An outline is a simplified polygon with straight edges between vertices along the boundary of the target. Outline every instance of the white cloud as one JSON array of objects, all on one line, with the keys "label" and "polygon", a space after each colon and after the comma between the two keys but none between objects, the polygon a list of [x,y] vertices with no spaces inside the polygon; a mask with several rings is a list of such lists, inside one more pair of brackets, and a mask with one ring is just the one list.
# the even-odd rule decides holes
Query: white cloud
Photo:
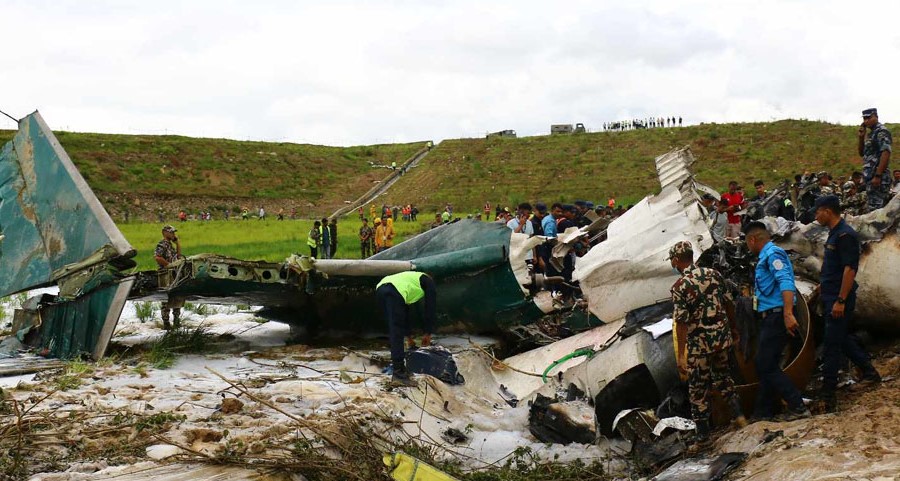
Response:
[{"label": "white cloud", "polygon": [[340,145],[470,136],[512,127],[524,135],[546,133],[550,123],[583,122],[595,129],[604,121],[635,117],[681,115],[688,121],[761,121],[792,116],[855,124],[863,107],[878,106],[885,121],[900,118],[900,99],[888,95],[899,70],[892,62],[900,46],[900,35],[892,27],[900,6],[890,3],[767,1],[748,2],[540,2],[536,1],[378,2],[193,2],[3,1],[0,25],[6,39],[0,81],[0,109],[20,117],[39,107],[52,127],[71,130],[134,133],[162,133],[336,144]]}]

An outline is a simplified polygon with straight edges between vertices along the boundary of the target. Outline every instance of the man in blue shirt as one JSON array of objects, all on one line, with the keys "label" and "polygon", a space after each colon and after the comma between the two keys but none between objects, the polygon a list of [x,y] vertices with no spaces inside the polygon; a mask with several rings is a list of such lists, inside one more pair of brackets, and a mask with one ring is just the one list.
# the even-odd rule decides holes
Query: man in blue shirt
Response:
[{"label": "man in blue shirt", "polygon": [[825,324],[823,381],[822,394],[827,410],[834,411],[837,406],[835,393],[842,354],[852,361],[863,372],[862,383],[877,383],[881,381],[879,373],[875,370],[867,353],[862,349],[857,338],[848,332],[855,308],[857,286],[855,279],[857,273],[861,247],[858,235],[841,217],[840,201],[835,195],[818,197],[815,202],[816,221],[830,229],[825,248],[820,280],[820,297]]},{"label": "man in blue shirt", "polygon": [[[562,210],[562,205],[558,203],[554,203],[551,211],[549,215],[545,215],[542,219],[542,228],[544,233],[543,235],[549,238],[556,238],[557,236],[556,219],[560,214]],[[546,209],[545,205],[539,203],[539,211],[542,205],[545,210]]]},{"label": "man in blue shirt", "polygon": [[784,419],[791,420],[811,416],[809,410],[805,407],[799,390],[783,372],[780,365],[780,361],[788,340],[788,336],[800,335],[800,327],[793,313],[795,290],[794,275],[792,265],[785,251],[771,242],[769,232],[762,222],[751,222],[745,231],[747,244],[749,251],[759,256],[755,271],[754,308],[760,315],[761,321],[756,359],[756,368],[759,379],[759,387],[755,410],[755,417],[765,419],[773,417],[773,403],[777,394],[787,402],[789,408]]}]

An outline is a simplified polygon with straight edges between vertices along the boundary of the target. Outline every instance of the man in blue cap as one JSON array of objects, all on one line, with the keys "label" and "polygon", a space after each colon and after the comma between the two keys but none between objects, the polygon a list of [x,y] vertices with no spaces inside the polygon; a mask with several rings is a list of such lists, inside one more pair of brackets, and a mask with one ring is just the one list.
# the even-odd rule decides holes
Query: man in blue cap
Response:
[{"label": "man in blue cap", "polygon": [[754,275],[754,308],[760,315],[759,339],[756,357],[756,368],[759,379],[759,384],[754,417],[762,419],[772,418],[775,395],[779,396],[789,405],[784,419],[792,420],[811,416],[810,412],[804,405],[800,391],[782,370],[780,362],[789,337],[799,335],[801,329],[794,315],[795,283],[791,261],[784,250],[772,243],[765,223],[754,221],[747,226],[745,232],[748,251],[759,256]]},{"label": "man in blue cap", "polygon": [[[862,111],[863,121],[858,132],[858,154],[863,157],[863,174],[870,210],[882,208],[888,200],[891,186],[891,175],[888,167],[892,150],[892,137],[890,132],[883,124],[879,122],[877,109],[871,108]],[[867,128],[871,131],[866,135]]]},{"label": "man in blue cap", "polygon": [[818,197],[815,203],[815,214],[817,222],[830,229],[828,238],[826,242],[820,278],[820,297],[825,324],[823,381],[822,396],[828,410],[833,411],[837,407],[835,391],[838,383],[838,372],[843,354],[863,372],[862,385],[881,382],[880,374],[874,368],[868,355],[861,347],[857,338],[849,332],[852,324],[855,307],[857,284],[855,280],[858,268],[861,247],[857,232],[842,219],[839,199],[834,195]]}]

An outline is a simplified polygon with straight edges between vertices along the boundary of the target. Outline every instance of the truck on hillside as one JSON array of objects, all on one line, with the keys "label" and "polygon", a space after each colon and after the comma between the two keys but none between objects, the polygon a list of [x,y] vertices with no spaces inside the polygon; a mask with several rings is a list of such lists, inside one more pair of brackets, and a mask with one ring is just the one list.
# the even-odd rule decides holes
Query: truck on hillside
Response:
[{"label": "truck on hillside", "polygon": [[583,123],[576,123],[573,128],[573,124],[551,124],[551,135],[561,134],[584,133],[587,131]]}]

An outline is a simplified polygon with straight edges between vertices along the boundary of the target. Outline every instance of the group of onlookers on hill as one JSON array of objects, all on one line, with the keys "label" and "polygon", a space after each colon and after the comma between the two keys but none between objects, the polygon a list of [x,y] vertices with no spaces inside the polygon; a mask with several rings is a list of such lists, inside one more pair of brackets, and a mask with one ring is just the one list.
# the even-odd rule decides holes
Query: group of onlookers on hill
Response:
[{"label": "group of onlookers on hill", "polygon": [[681,127],[683,121],[682,117],[673,117],[651,117],[642,119],[636,118],[629,120],[625,120],[603,123],[602,127],[603,131],[622,131],[640,129],[656,128],[675,127]]}]

